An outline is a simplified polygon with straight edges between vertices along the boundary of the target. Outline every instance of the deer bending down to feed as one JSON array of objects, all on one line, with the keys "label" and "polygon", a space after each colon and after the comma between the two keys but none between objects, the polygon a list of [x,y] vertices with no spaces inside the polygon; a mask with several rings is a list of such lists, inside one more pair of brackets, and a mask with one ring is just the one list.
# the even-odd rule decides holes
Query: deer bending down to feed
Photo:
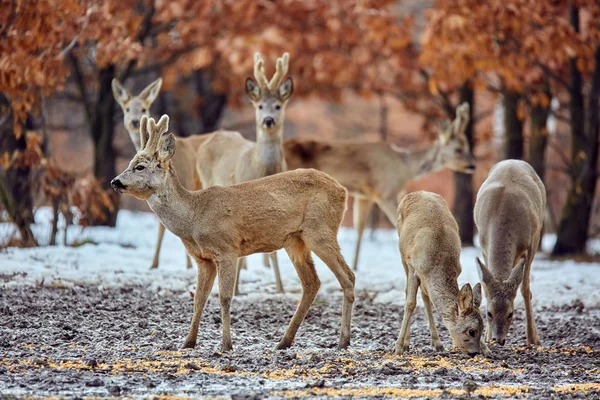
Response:
[{"label": "deer bending down to feed", "polygon": [[358,233],[358,238],[355,250],[353,269],[357,269],[360,247],[368,216],[373,204],[377,203],[392,224],[396,226],[396,212],[399,201],[404,196],[404,188],[408,181],[414,180],[436,171],[446,168],[465,173],[474,173],[474,162],[465,133],[469,118],[469,103],[464,103],[456,109],[456,117],[452,124],[446,120],[440,131],[439,138],[430,146],[415,150],[408,150],[381,142],[341,141],[333,141],[317,139],[289,139],[284,144],[285,156],[289,169],[304,168],[315,168],[330,175],[348,189],[349,193],[354,197],[354,225]]},{"label": "deer bending down to feed", "polygon": [[[256,111],[256,127],[257,131],[256,142],[249,141],[237,132],[222,131],[214,134],[199,148],[197,154],[198,158],[197,167],[199,177],[205,187],[216,185],[231,185],[276,174],[287,170],[282,147],[285,110],[293,90],[293,83],[291,78],[285,79],[288,69],[290,54],[286,53],[276,61],[276,71],[270,82],[266,77],[263,58],[256,52],[254,62],[254,74],[256,83],[250,78],[246,78],[245,89]],[[276,253],[272,251],[270,255],[276,279],[276,292],[283,293],[283,287],[280,276]],[[243,259],[239,260],[237,267],[238,275],[242,266]],[[237,295],[239,279],[237,279],[236,288]]]},{"label": "deer bending down to feed", "polygon": [[514,302],[520,285],[524,301],[526,314],[526,336],[528,345],[539,345],[540,341],[535,323],[531,301],[530,278],[531,265],[538,247],[540,240],[546,203],[546,193],[544,185],[534,170],[528,163],[518,160],[506,160],[495,164],[478,192],[474,212],[475,222],[477,226],[485,264],[477,258],[477,263],[487,302],[487,319],[488,323],[487,338],[503,345],[513,318]]},{"label": "deer bending down to feed", "polygon": [[[158,78],[141,91],[137,96],[133,96],[117,79],[113,79],[112,84],[113,96],[120,106],[123,112],[124,118],[124,124],[135,147],[136,151],[140,151],[140,124],[141,118],[145,115],[149,115],[150,107],[157,97],[160,91],[162,79]],[[186,138],[177,138],[178,146],[178,150],[177,154],[173,159],[173,163],[180,180],[187,189],[194,190],[200,190],[202,186],[196,174],[196,151],[199,145],[207,138],[206,135],[196,135]],[[164,226],[159,223],[159,229],[157,242],[154,257],[150,269],[158,268],[160,251],[165,230]],[[192,264],[189,255],[186,254],[187,268],[191,268]]]},{"label": "deer bending down to feed", "polygon": [[473,356],[479,353],[489,356],[490,352],[483,340],[482,334],[484,325],[479,310],[481,299],[481,285],[477,284],[473,289],[468,283],[459,290],[457,279],[461,272],[460,258],[461,246],[457,224],[443,198],[435,193],[420,191],[405,195],[398,208],[398,220],[399,248],[407,278],[406,287],[406,299],[401,329],[395,348],[395,354],[401,354],[409,349],[410,337],[410,320],[415,308],[417,292],[420,286],[421,293],[427,316],[434,348],[439,351],[444,350],[434,322],[432,304],[441,315],[444,323],[450,333],[453,344],[466,354]]},{"label": "deer bending down to feed", "polygon": [[168,130],[168,117],[163,115],[157,125],[145,115],[140,122],[141,150],[134,156],[127,169],[110,182],[115,190],[145,200],[164,226],[181,238],[188,252],[198,263],[197,285],[194,300],[194,313],[184,348],[195,347],[200,319],[216,275],[218,275],[220,305],[223,326],[222,351],[232,350],[230,330],[230,306],[234,290],[237,258],[260,252],[272,252],[283,247],[290,257],[298,274],[303,290],[297,309],[277,349],[290,348],[297,331],[321,287],[311,256],[311,249],[332,270],[343,290],[342,322],[339,348],[346,348],[350,342],[351,316],[354,299],[354,275],[343,259],[337,240],[337,234],[346,206],[347,191],[327,174],[313,170],[299,170],[275,175],[231,186],[214,186],[198,191],[188,191],[179,181],[171,160],[176,152],[177,141],[171,133],[161,140],[161,135]]}]

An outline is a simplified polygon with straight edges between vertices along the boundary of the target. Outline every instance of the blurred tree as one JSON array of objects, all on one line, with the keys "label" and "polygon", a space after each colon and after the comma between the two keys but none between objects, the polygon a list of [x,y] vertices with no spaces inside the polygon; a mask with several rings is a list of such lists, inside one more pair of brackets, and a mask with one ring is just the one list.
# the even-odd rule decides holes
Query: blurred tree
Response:
[{"label": "blurred tree", "polygon": [[39,146],[40,137],[31,132],[34,128],[33,116],[38,113],[41,98],[60,88],[65,83],[66,71],[63,61],[65,53],[73,44],[85,14],[85,9],[79,1],[43,2],[20,2],[3,0],[0,5],[0,197],[10,217],[18,227],[24,245],[33,245],[37,244],[29,226],[33,222],[32,203],[32,170],[42,159],[42,152]]}]

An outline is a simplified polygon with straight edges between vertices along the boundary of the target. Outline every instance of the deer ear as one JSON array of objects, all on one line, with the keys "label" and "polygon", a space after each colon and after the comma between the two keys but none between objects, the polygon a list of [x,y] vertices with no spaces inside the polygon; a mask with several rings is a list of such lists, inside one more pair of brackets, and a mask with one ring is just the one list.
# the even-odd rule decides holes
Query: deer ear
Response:
[{"label": "deer ear", "polygon": [[517,290],[523,280],[524,276],[525,263],[525,259],[522,257],[518,264],[513,268],[511,273],[507,281],[509,286],[514,290]]},{"label": "deer ear", "polygon": [[245,89],[246,93],[250,98],[253,101],[258,101],[260,98],[261,94],[261,90],[258,84],[253,80],[249,77],[247,77],[245,83]]},{"label": "deer ear", "polygon": [[443,146],[447,144],[449,141],[452,135],[452,127],[451,123],[447,120],[445,120],[441,122],[439,129],[439,138],[440,142]]},{"label": "deer ear", "polygon": [[475,308],[479,308],[481,304],[482,300],[482,292],[481,285],[482,284],[478,283],[473,287],[473,304]]},{"label": "deer ear", "polygon": [[175,136],[171,133],[166,136],[164,140],[158,153],[159,160],[163,162],[167,161],[172,158],[175,153],[177,145]]},{"label": "deer ear", "polygon": [[279,90],[279,94],[280,100],[284,102],[288,100],[291,96],[293,92],[293,81],[291,77],[288,77],[279,87],[278,92]]},{"label": "deer ear", "polygon": [[141,92],[138,97],[146,101],[147,103],[152,104],[155,100],[159,94],[162,83],[162,78],[159,78],[150,84],[145,88]]},{"label": "deer ear", "polygon": [[128,100],[132,97],[129,91],[120,83],[118,79],[114,78],[111,84],[113,95],[118,104],[123,108]]},{"label": "deer ear", "polygon": [[460,290],[458,302],[459,310],[461,314],[467,314],[473,311],[473,292],[470,284],[465,284]]},{"label": "deer ear", "polygon": [[489,270],[477,256],[476,258],[476,262],[479,275],[480,279],[484,284],[484,285],[488,286],[492,284],[494,278],[493,277]]}]

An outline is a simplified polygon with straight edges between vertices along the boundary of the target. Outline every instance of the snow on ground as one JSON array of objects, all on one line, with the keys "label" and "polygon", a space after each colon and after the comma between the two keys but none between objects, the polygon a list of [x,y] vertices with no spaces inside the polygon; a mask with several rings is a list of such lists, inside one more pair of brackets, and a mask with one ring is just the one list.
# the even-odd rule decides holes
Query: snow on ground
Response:
[{"label": "snow on ground", "polygon": [[[0,280],[4,281],[1,285],[39,284],[59,286],[90,284],[107,287],[135,284],[147,285],[151,290],[181,292],[193,291],[195,283],[195,269],[187,270],[185,264],[184,247],[176,236],[167,231],[163,243],[159,269],[150,270],[157,234],[157,220],[153,214],[123,210],[119,214],[117,228],[96,227],[83,229],[77,226],[69,227],[68,242],[85,243],[78,247],[64,246],[43,247],[27,249],[9,248],[0,252]],[[589,308],[600,308],[600,263],[549,260],[546,254],[540,253],[534,260],[532,274],[532,290],[535,307],[569,304],[575,300],[580,300]],[[371,240],[369,232],[365,235],[356,280],[357,294],[365,290],[379,302],[404,303],[405,274],[400,259],[396,230],[377,230]],[[241,291],[248,295],[237,297],[238,301],[255,301],[275,293],[273,271],[262,266],[262,255],[251,255],[248,260],[248,269],[242,272]],[[287,296],[299,297],[300,285],[295,271],[285,251],[278,251],[279,264]],[[463,271],[459,279],[461,285],[468,282],[474,284],[479,281],[474,258],[481,255],[480,248],[470,247],[464,249],[461,256]],[[320,296],[340,293],[339,285],[327,267],[315,257],[317,271],[322,283]],[[355,241],[355,231],[350,228],[341,228],[339,240],[345,260],[351,265]],[[50,213],[48,209],[37,211],[34,232],[41,242],[50,235]],[[0,244],[14,233],[13,225],[0,222]],[[556,238],[548,235],[544,238],[543,247],[548,252]],[[595,251],[600,243],[591,243]],[[215,284],[213,292],[218,291]],[[522,302],[520,295],[517,302]]]}]

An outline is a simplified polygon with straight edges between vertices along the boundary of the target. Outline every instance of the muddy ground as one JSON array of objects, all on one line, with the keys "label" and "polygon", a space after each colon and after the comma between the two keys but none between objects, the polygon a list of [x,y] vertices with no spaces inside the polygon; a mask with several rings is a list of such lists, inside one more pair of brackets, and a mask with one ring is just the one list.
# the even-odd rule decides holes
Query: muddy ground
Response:
[{"label": "muddy ground", "polygon": [[[506,347],[491,346],[495,356],[489,359],[478,357],[471,359],[453,351],[435,353],[431,346],[423,309],[417,308],[413,321],[411,354],[393,357],[390,353],[398,333],[402,314],[401,304],[374,304],[366,294],[358,294],[355,306],[351,349],[347,351],[336,350],[340,317],[341,303],[339,294],[320,293],[301,329],[292,348],[286,351],[273,351],[295,308],[298,295],[270,296],[257,302],[243,296],[235,300],[232,306],[234,353],[220,354],[220,315],[217,297],[211,296],[201,324],[197,349],[180,351],[191,315],[192,299],[189,293],[155,293],[140,287],[109,289],[82,287],[63,289],[43,287],[0,287],[0,397],[32,395],[49,396],[127,396],[176,395],[200,397],[253,398],[351,396],[357,398],[394,397],[442,398],[465,397],[469,392],[472,397],[600,398],[600,310],[589,310],[579,303],[559,309],[547,309],[537,312],[536,318],[543,348],[524,348],[524,311],[519,307]],[[439,332],[447,349],[451,347],[447,332],[442,326]]]}]

